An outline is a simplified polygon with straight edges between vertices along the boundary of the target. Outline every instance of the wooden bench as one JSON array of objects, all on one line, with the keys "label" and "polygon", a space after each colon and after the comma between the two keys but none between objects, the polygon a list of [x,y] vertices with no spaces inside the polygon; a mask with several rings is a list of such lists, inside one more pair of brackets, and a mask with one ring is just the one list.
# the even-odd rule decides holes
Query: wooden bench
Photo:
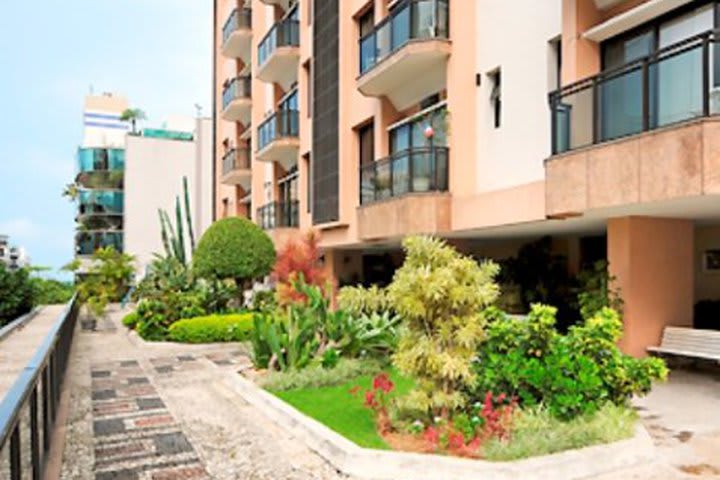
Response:
[{"label": "wooden bench", "polygon": [[664,330],[661,343],[658,347],[652,346],[647,348],[648,351],[653,353],[716,361],[720,363],[720,331],[675,327],[666,327]]}]

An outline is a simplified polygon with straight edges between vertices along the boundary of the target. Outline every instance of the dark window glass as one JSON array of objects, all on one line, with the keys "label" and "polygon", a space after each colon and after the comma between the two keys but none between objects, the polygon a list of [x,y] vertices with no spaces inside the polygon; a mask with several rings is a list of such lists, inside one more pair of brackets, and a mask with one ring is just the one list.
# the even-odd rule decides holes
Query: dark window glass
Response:
[{"label": "dark window glass", "polygon": [[372,163],[374,160],[374,126],[372,123],[359,129],[358,133],[360,148],[360,165],[366,165]]}]

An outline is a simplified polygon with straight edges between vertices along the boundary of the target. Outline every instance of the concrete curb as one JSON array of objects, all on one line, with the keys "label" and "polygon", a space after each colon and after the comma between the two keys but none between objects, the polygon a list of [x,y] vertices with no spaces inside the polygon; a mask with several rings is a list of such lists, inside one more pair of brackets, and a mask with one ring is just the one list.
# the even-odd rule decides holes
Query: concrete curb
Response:
[{"label": "concrete curb", "polygon": [[356,478],[370,480],[395,480],[411,478],[415,480],[475,480],[479,478],[491,478],[495,480],[542,480],[550,478],[554,480],[586,478],[652,461],[654,455],[654,448],[651,438],[642,426],[638,425],[634,437],[610,444],[601,445],[528,459],[501,463],[457,458],[439,455],[384,451],[362,448],[313,419],[306,416],[291,406],[239,375],[235,375],[224,380],[225,385],[263,413],[269,419],[302,441],[341,472]]}]

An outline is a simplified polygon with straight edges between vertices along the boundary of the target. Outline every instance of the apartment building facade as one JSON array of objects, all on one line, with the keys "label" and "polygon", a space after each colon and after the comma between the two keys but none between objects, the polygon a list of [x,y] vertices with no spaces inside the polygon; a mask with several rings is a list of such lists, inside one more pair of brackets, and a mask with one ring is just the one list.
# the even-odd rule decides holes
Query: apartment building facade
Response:
[{"label": "apartment building facade", "polygon": [[142,276],[154,258],[154,253],[163,253],[158,210],[163,208],[173,219],[177,199],[185,209],[183,183],[187,179],[193,231],[199,237],[212,222],[212,121],[208,118],[174,117],[165,122],[162,128],[144,128],[130,133],[128,123],[120,120],[123,111],[128,108],[128,103],[123,97],[113,94],[86,97],[84,140],[77,153],[78,169],[75,184],[78,207],[76,243],[76,255],[82,259],[89,258],[98,248],[110,246],[134,256],[137,274]]},{"label": "apartment building facade", "polygon": [[460,249],[478,257],[507,258],[538,237],[552,236],[553,249],[567,258],[571,272],[596,259],[607,259],[625,302],[625,350],[638,356],[659,340],[664,325],[692,325],[694,304],[702,300],[720,299],[720,153],[715,110],[720,104],[713,85],[720,76],[720,60],[715,61],[717,2],[698,0],[521,0],[516,2],[443,0],[215,0],[215,106],[216,216],[245,215],[264,227],[278,245],[309,228],[320,232],[325,263],[340,283],[387,281],[402,258],[398,243],[408,234],[425,233],[445,237]]}]

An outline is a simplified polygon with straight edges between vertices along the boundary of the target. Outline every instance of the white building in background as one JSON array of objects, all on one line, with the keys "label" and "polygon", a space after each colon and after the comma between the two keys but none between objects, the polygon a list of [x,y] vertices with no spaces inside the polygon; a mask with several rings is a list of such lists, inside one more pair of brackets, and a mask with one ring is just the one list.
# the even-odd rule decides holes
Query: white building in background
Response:
[{"label": "white building in background", "polygon": [[0,263],[3,263],[8,269],[13,270],[29,266],[31,260],[23,247],[15,246],[11,245],[9,241],[9,236],[7,235],[0,234]]},{"label": "white building in background", "polygon": [[[110,246],[136,257],[137,271],[141,276],[153,258],[153,253],[163,253],[158,209],[166,210],[175,224],[175,202],[178,197],[184,210],[183,177],[188,180],[191,213],[194,233],[198,239],[212,221],[212,161],[211,120],[188,117],[171,117],[159,128],[143,128],[133,133],[126,122],[120,120],[123,111],[129,107],[127,100],[117,94],[106,93],[85,98],[83,143],[78,152],[78,173],[76,179],[78,190],[78,231],[76,235],[76,256],[87,259],[98,248]],[[187,227],[183,213],[183,226],[187,235]]]}]

